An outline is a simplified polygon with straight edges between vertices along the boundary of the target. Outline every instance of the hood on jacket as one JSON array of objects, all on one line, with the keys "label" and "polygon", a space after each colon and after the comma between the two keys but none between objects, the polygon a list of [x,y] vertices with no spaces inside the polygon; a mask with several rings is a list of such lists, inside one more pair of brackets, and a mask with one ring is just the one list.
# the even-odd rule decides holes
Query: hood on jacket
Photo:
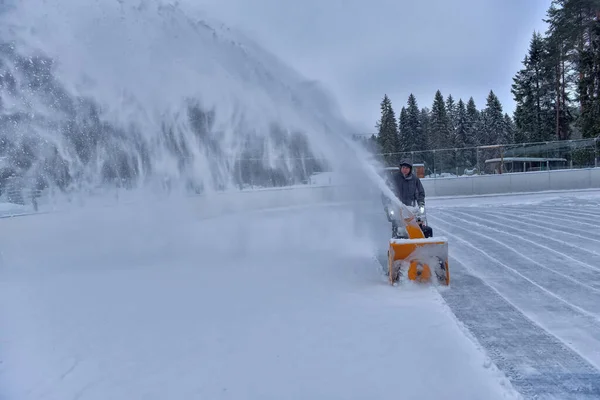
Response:
[{"label": "hood on jacket", "polygon": [[[410,159],[402,159],[398,165],[399,169],[400,168],[404,165],[407,165],[410,169],[408,176],[412,175],[413,169],[413,165]],[[401,170],[400,173],[402,176]]]}]

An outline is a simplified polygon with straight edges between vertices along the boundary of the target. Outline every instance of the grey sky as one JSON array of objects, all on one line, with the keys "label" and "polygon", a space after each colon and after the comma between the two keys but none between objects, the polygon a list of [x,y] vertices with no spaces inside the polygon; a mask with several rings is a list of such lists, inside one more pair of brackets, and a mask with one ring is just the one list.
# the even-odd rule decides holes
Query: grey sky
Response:
[{"label": "grey sky", "polygon": [[436,90],[440,89],[445,97],[451,93],[456,100],[473,96],[479,109],[483,107],[490,88],[498,95],[506,111],[511,114],[514,108],[510,86],[526,52],[533,30],[545,30],[543,19],[551,0],[264,0],[191,0],[216,18],[245,32],[308,78],[318,80],[331,89],[348,119],[358,124],[360,129],[372,132],[379,115],[379,104],[384,94],[388,93],[398,113],[412,91],[421,105],[430,107]]}]

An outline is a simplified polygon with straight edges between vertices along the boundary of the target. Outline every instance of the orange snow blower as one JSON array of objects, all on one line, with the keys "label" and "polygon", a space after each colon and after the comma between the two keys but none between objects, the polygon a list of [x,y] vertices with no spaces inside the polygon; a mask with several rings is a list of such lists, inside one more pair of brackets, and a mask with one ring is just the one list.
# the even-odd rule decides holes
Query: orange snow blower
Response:
[{"label": "orange snow blower", "polygon": [[392,225],[392,237],[389,242],[388,257],[388,270],[389,282],[393,285],[400,281],[407,280],[424,283],[429,282],[436,282],[443,285],[449,285],[450,281],[448,258],[448,240],[442,237],[432,238],[432,230],[427,224],[424,206],[413,208],[402,205],[397,214],[391,208],[386,207],[387,216]]}]

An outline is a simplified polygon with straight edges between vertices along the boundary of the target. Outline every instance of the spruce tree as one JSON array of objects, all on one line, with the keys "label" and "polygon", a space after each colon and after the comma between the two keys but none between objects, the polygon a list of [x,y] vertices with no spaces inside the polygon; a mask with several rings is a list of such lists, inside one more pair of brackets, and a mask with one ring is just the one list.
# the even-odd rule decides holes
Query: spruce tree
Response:
[{"label": "spruce tree", "polygon": [[381,113],[381,117],[376,126],[378,129],[378,140],[385,162],[389,165],[393,165],[398,162],[396,154],[399,149],[398,125],[391,101],[386,93],[380,105]]},{"label": "spruce tree", "polygon": [[438,91],[437,89],[432,106],[430,126],[431,131],[433,148],[436,149],[446,149],[451,147],[450,132],[450,123],[444,99],[439,89]]},{"label": "spruce tree", "polygon": [[483,129],[483,137],[485,145],[503,144],[507,143],[506,132],[504,118],[504,114],[501,103],[493,91],[491,90],[488,95],[485,108],[482,113]]},{"label": "spruce tree", "polygon": [[468,129],[467,120],[467,114],[466,107],[462,99],[460,99],[457,105],[456,118],[456,126],[455,147],[460,148],[465,148],[468,141],[467,135],[468,137],[467,127]]},{"label": "spruce tree", "polygon": [[423,151],[427,149],[427,140],[426,133],[423,132],[419,107],[415,96],[411,93],[409,96],[407,103],[406,132],[408,143],[407,151],[417,152],[418,151]]},{"label": "spruce tree", "polygon": [[466,149],[466,144],[468,141],[468,127],[467,112],[465,104],[462,99],[459,99],[456,108],[456,125],[454,145],[457,149],[456,160],[459,173],[466,168],[472,169],[471,156],[472,149]]},{"label": "spruce tree", "polygon": [[512,118],[506,113],[504,115],[504,131],[505,142],[508,143],[515,143],[516,127]]},{"label": "spruce tree", "polygon": [[450,138],[449,143],[450,147],[460,147],[455,144],[456,138],[456,133],[458,114],[457,105],[452,95],[450,93],[446,100],[446,108],[448,115],[449,124]]},{"label": "spruce tree", "polygon": [[482,125],[479,111],[476,106],[474,99],[470,97],[467,103],[466,110],[465,133],[464,146],[470,150],[464,150],[463,154],[466,159],[466,163],[469,168],[471,168],[477,165],[477,151],[473,148],[481,143],[481,139]]},{"label": "spruce tree", "polygon": [[424,152],[418,153],[418,157],[415,155],[415,159],[421,162],[425,163],[425,167],[427,171],[432,172],[432,167],[434,158],[432,152],[430,151],[433,147],[432,148],[431,131],[431,111],[427,107],[423,107],[420,112],[419,117],[419,122],[421,129],[422,135],[422,139],[425,144]]},{"label": "spruce tree", "polygon": [[411,141],[407,126],[407,111],[405,107],[402,107],[399,118],[399,152],[405,152],[410,151],[411,145]]},{"label": "spruce tree", "polygon": [[[450,124],[445,102],[440,90],[437,90],[434,99],[431,112],[430,131],[433,144],[435,149],[434,168],[437,174],[445,171],[454,173],[455,169],[454,162],[455,158],[453,150],[449,150],[452,146],[452,141],[451,137]],[[444,149],[444,151],[439,150]]]},{"label": "spruce tree", "polygon": [[473,147],[481,144],[482,134],[482,126],[480,113],[472,96],[467,103],[466,112],[466,132],[465,147]]}]

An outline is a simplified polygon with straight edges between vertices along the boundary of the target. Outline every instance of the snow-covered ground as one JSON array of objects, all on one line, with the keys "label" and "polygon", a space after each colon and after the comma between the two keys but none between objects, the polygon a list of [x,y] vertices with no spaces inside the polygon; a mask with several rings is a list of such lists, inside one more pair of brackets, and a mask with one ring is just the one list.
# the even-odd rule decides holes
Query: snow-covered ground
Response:
[{"label": "snow-covered ground", "polygon": [[409,398],[434,399],[444,398],[477,399],[505,398],[505,381],[459,325],[434,288],[406,288],[402,290],[388,286],[375,259],[371,240],[351,208],[317,206],[200,220],[191,218],[185,210],[170,213],[142,208],[112,209],[104,213],[80,211],[0,220],[2,271],[0,286],[2,356],[1,383],[4,399],[83,399],[298,398],[358,398],[397,399],[399,389]]},{"label": "snow-covered ground", "polygon": [[428,216],[436,234],[450,237],[451,288],[388,286],[378,260],[384,255],[389,229],[380,207],[328,205],[300,207],[200,219],[185,208],[127,206],[0,219],[0,399],[117,399],[212,398],[477,399],[516,398],[515,388],[526,398],[588,399],[600,397],[600,206],[600,191],[428,200]]},{"label": "snow-covered ground", "polygon": [[515,388],[529,398],[583,399],[600,398],[600,190],[591,190],[506,196],[489,196],[431,201],[429,220],[436,234],[450,237],[450,261],[452,276],[452,289],[441,294],[457,317],[474,335],[495,362],[510,378]]}]

